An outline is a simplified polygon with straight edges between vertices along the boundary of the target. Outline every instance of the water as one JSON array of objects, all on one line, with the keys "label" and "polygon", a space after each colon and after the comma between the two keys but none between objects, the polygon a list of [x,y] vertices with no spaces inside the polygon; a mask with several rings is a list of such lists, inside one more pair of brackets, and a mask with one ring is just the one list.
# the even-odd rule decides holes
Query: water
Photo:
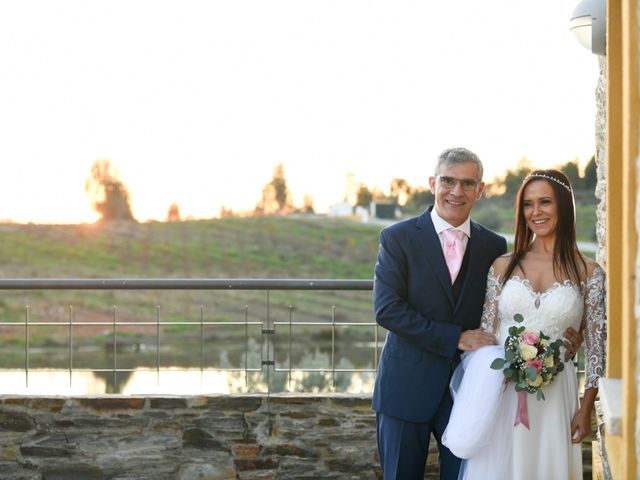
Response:
[{"label": "water", "polygon": [[[136,341],[119,343],[115,359],[112,345],[86,345],[76,342],[71,351],[64,345],[29,348],[29,369],[24,369],[25,350],[13,345],[3,357],[0,372],[0,394],[64,395],[91,395],[109,393],[126,394],[214,394],[289,392],[318,392],[371,393],[373,387],[376,345],[372,342],[347,340],[334,342],[308,339],[305,343],[274,342],[260,341],[260,337],[251,337],[200,344],[199,339],[183,339],[182,345],[171,344],[167,337],[158,351],[157,344]],[[262,365],[262,359],[275,359],[274,365]]]}]

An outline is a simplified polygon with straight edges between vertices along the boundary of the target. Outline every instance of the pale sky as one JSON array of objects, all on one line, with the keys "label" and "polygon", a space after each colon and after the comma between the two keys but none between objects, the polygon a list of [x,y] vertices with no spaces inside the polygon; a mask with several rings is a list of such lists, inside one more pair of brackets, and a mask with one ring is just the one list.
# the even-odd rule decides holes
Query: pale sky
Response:
[{"label": "pale sky", "polygon": [[131,193],[134,214],[139,220],[164,219],[171,202],[178,202],[182,214],[204,219],[217,215],[222,204],[237,210],[253,209],[276,164],[282,162],[295,202],[301,205],[303,194],[311,194],[319,211],[344,198],[347,173],[353,172],[357,181],[386,190],[393,176],[406,178],[412,185],[426,185],[438,153],[449,146],[466,146],[481,155],[489,178],[527,157],[542,168],[577,158],[584,164],[594,152],[595,89],[598,75],[598,58],[579,45],[569,32],[569,17],[578,0],[450,0],[439,2],[428,0],[357,0],[89,1],[14,0],[0,3],[0,160],[4,169],[0,194],[0,220],[70,223],[97,219],[83,191],[92,163],[99,158],[110,158]]}]

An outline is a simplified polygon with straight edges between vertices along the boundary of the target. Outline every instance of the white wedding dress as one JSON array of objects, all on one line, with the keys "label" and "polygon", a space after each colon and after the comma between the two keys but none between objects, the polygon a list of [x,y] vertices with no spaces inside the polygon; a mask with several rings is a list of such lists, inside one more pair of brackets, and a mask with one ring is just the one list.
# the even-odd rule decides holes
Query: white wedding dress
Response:
[{"label": "white wedding dress", "polygon": [[[495,277],[493,267],[489,272],[487,291],[482,320],[482,327],[497,334],[499,345],[486,347],[465,355],[452,380],[452,394],[454,402],[450,420],[442,441],[454,454],[463,459],[459,478],[466,480],[568,480],[582,480],[581,446],[571,443],[571,423],[578,406],[578,387],[575,367],[572,361],[565,362],[565,367],[543,391],[546,400],[537,400],[535,395],[526,394],[530,430],[521,424],[514,426],[518,397],[511,382],[505,385],[502,371],[488,368],[492,361],[499,356],[504,358],[504,342],[508,335],[508,327],[525,325],[528,330],[541,331],[553,340],[560,338],[568,327],[582,328],[587,362],[585,380],[585,388],[596,387],[598,380],[603,374],[605,335],[605,313],[604,272],[599,266],[579,287],[569,280],[555,284],[544,292],[534,292],[528,280],[513,276],[501,287],[501,280]],[[519,324],[512,319],[518,313],[524,317],[524,322]]]}]

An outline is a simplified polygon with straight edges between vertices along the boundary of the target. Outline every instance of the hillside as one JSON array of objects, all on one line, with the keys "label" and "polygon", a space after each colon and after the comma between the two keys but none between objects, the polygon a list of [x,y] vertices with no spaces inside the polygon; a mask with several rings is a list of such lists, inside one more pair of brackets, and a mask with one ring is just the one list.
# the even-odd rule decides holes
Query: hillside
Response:
[{"label": "hillside", "polygon": [[329,219],[278,217],[250,217],[164,223],[136,223],[128,222],[99,225],[34,225],[0,224],[0,266],[3,277],[127,277],[151,278],[155,277],[268,278],[371,278],[377,251],[377,238],[380,227]]}]

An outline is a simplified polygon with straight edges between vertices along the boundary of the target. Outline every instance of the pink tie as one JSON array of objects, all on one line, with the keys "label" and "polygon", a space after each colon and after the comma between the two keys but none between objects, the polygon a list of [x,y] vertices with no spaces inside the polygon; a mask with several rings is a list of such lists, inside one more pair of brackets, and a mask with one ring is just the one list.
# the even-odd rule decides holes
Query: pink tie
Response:
[{"label": "pink tie", "polygon": [[452,284],[454,283],[461,267],[464,255],[464,245],[462,241],[466,233],[456,229],[447,229],[442,232],[445,240],[444,251],[445,259],[450,273]]}]

